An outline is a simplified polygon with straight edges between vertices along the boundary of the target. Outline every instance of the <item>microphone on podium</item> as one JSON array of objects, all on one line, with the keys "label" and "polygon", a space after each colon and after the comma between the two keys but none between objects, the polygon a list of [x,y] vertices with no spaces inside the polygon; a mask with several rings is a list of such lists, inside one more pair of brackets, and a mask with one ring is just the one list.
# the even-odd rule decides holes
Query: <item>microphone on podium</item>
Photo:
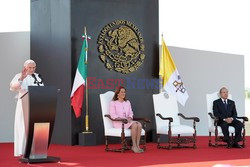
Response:
[{"label": "microphone on podium", "polygon": [[42,85],[43,81],[43,80],[40,74],[38,74],[38,78],[39,77],[41,81],[39,82],[36,77],[35,74],[32,74],[32,78],[33,77],[35,81],[34,80],[34,84],[37,84],[39,87],[41,83]]}]

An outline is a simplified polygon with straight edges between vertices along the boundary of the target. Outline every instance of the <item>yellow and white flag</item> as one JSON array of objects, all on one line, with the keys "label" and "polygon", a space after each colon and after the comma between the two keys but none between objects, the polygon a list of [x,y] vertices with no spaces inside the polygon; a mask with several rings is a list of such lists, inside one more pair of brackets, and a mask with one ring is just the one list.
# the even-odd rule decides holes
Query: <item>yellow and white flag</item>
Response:
[{"label": "yellow and white flag", "polygon": [[183,83],[170,53],[163,39],[162,40],[162,48],[160,65],[160,69],[159,74],[162,78],[163,89],[168,93],[175,95],[176,95],[177,99],[180,104],[184,106],[189,96]]}]

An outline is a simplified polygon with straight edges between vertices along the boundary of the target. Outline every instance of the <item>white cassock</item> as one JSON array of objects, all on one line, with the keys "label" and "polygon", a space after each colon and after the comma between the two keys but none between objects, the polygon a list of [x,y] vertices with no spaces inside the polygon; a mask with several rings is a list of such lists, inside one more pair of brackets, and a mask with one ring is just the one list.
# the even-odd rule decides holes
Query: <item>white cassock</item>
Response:
[{"label": "white cassock", "polygon": [[[10,84],[10,90],[13,91],[18,91],[17,99],[16,111],[15,115],[14,132],[14,156],[19,156],[24,154],[26,142],[25,130],[24,123],[24,119],[22,106],[22,102],[20,98],[28,89],[28,86],[38,86],[36,82],[35,84],[35,79],[30,75],[29,75],[21,82],[17,80],[21,77],[21,72],[14,77]],[[39,78],[37,73],[34,73],[39,83],[40,81],[41,83],[41,79],[40,76]],[[40,86],[43,86],[43,84],[40,84]]]}]

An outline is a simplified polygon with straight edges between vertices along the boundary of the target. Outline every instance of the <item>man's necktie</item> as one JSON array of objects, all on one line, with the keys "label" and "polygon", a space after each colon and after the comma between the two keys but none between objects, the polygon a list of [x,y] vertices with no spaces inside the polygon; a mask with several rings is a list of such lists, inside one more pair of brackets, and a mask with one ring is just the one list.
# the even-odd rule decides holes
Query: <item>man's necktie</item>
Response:
[{"label": "man's necktie", "polygon": [[225,109],[227,110],[227,105],[226,100],[223,101]]}]

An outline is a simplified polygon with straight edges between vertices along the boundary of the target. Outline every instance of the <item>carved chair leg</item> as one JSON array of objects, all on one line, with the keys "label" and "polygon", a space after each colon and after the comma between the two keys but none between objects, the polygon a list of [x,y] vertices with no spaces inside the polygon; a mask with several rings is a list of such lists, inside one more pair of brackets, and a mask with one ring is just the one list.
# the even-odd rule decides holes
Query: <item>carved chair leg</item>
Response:
[{"label": "carved chair leg", "polygon": [[157,134],[157,148],[160,149],[160,136],[161,135]]},{"label": "carved chair leg", "polygon": [[218,137],[219,138],[216,134],[215,136],[215,147],[218,147],[218,139],[219,141]]},{"label": "carved chair leg", "polygon": [[121,150],[123,153],[126,149],[126,145],[125,136],[123,133],[121,136],[121,143],[122,147]]},{"label": "carved chair leg", "polygon": [[216,123],[215,128],[215,147],[218,147],[218,143],[220,140],[218,130],[218,125]]},{"label": "carved chair leg", "polygon": [[121,140],[121,146],[122,146],[120,150],[121,150],[122,153],[126,150],[128,149],[127,144],[127,142],[126,137],[122,137]]},{"label": "carved chair leg", "polygon": [[143,121],[142,126],[145,132],[144,136],[143,140],[144,138],[143,143],[143,149],[146,150],[146,137],[147,139],[146,134],[146,123],[144,122]]},{"label": "carved chair leg", "polygon": [[143,130],[144,128],[145,133],[143,139],[143,149],[146,150],[146,123],[144,121],[142,124],[143,129],[142,127]]},{"label": "carved chair leg", "polygon": [[215,133],[215,147],[218,147],[219,136],[218,135],[218,130],[216,128]]},{"label": "carved chair leg", "polygon": [[105,136],[105,143],[106,147],[105,150],[108,151],[109,151],[108,144],[108,136]]},{"label": "carved chair leg", "polygon": [[194,150],[195,149],[197,148],[196,143],[196,133],[194,133],[193,136],[194,141],[193,146]]},{"label": "carved chair leg", "polygon": [[211,139],[211,132],[209,132],[209,141],[208,146],[211,147],[212,146]]},{"label": "carved chair leg", "polygon": [[[178,141],[177,146],[179,149],[180,147],[180,143]],[[180,134],[178,134],[178,140],[177,141],[181,140],[180,139]]]},{"label": "carved chair leg", "polygon": [[244,149],[245,145],[245,125],[243,128],[242,141],[242,146]]},{"label": "carved chair leg", "polygon": [[193,135],[193,148],[196,149],[196,123],[197,122],[193,121],[194,134]]},{"label": "carved chair leg", "polygon": [[172,149],[171,142],[171,133],[169,133],[168,136],[168,149],[171,150]]},{"label": "carved chair leg", "polygon": [[143,149],[145,152],[146,148],[146,131],[145,134],[143,138],[144,138],[143,143]]},{"label": "carved chair leg", "polygon": [[125,144],[124,143],[125,150],[128,150],[129,149],[129,145],[127,139],[126,137],[124,142]]}]

